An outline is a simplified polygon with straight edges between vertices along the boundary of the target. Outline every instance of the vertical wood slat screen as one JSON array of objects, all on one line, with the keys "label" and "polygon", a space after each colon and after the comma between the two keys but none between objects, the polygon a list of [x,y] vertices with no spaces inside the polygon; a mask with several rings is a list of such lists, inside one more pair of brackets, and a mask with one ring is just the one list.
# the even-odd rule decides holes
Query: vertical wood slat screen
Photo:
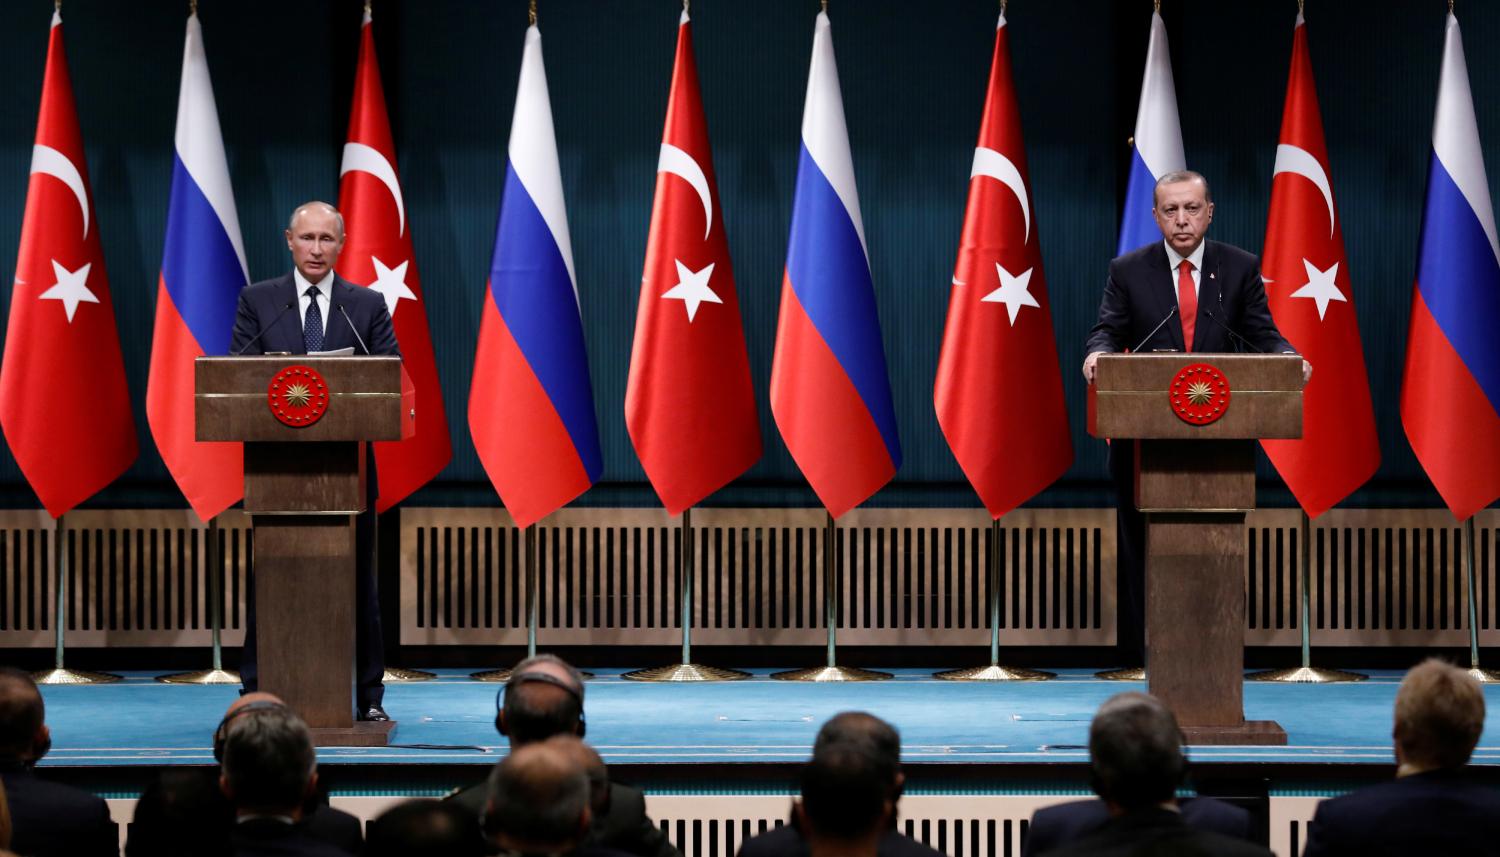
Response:
[{"label": "vertical wood slat screen", "polygon": [[[206,526],[189,510],[79,510],[65,515],[67,555],[66,641],[69,647],[140,646],[206,646],[210,644]],[[43,510],[0,511],[0,647],[51,647],[54,642],[56,568],[53,521]],[[222,597],[224,645],[237,646],[243,642],[243,598],[251,548],[250,521],[244,513],[230,510],[218,518],[226,572]]]}]

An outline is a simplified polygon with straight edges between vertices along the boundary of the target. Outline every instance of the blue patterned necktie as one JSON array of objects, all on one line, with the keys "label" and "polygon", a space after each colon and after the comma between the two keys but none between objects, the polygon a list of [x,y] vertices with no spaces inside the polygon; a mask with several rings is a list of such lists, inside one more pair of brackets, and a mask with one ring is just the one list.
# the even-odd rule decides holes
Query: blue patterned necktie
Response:
[{"label": "blue patterned necktie", "polygon": [[324,327],[321,312],[317,298],[320,294],[319,288],[315,285],[309,289],[306,293],[310,300],[310,304],[307,310],[304,321],[304,343],[306,352],[311,353],[323,350],[324,340]]}]

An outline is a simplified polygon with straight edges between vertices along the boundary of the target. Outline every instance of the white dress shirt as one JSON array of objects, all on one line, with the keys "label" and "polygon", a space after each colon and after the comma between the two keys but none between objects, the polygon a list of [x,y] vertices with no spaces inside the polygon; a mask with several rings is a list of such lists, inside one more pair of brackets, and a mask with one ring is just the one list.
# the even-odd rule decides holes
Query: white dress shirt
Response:
[{"label": "white dress shirt", "polygon": [[1172,283],[1176,292],[1181,263],[1185,260],[1192,263],[1191,275],[1194,285],[1195,298],[1201,293],[1200,289],[1201,271],[1205,250],[1206,240],[1200,240],[1199,244],[1189,256],[1185,257],[1181,255],[1173,248],[1169,242],[1163,242],[1167,252]]},{"label": "white dress shirt", "polygon": [[325,336],[329,319],[329,312],[331,308],[331,290],[334,283],[334,275],[331,271],[318,283],[314,284],[307,280],[300,271],[294,268],[294,278],[297,290],[299,305],[299,310],[303,328],[305,330],[307,313],[312,299],[308,293],[315,284],[319,291],[317,298]]}]

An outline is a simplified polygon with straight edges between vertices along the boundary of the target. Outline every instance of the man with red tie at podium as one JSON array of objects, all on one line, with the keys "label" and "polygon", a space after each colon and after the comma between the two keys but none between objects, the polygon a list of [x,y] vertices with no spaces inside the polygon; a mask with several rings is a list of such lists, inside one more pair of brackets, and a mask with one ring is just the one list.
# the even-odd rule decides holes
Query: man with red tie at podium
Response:
[{"label": "man with red tie at podium", "polygon": [[[238,356],[276,353],[303,354],[351,349],[353,354],[400,355],[386,302],[380,293],[348,283],[332,271],[345,239],[343,217],[331,204],[313,201],[296,208],[284,235],[295,266],[291,274],[247,286],[240,293],[230,354]],[[377,484],[373,456],[367,452],[366,510],[356,517],[356,704],[360,721],[388,721],[383,706],[384,657],[375,564],[375,504]],[[254,586],[247,589],[245,641],[240,668],[245,693],[258,690]]]},{"label": "man with red tie at podium", "polygon": [[[1092,385],[1098,354],[1149,351],[1296,353],[1279,332],[1270,313],[1257,257],[1238,248],[1204,238],[1215,209],[1205,177],[1193,171],[1178,171],[1164,174],[1155,185],[1153,215],[1164,238],[1111,260],[1096,323],[1085,342],[1084,378]],[[1145,529],[1143,517],[1134,504],[1135,444],[1118,442],[1110,445],[1110,468],[1117,495],[1117,533],[1118,643],[1121,656],[1133,665],[1145,663],[1144,582]],[[1304,382],[1312,367],[1304,361]]]}]

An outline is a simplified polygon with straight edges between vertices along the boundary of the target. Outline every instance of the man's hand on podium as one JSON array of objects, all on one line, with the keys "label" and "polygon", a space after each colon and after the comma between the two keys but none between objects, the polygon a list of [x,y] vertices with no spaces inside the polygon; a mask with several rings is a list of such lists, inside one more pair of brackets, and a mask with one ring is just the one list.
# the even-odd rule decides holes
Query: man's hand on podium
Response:
[{"label": "man's hand on podium", "polygon": [[1094,352],[1087,355],[1082,367],[1082,371],[1087,383],[1091,385],[1094,384],[1097,359],[1102,352]]}]

